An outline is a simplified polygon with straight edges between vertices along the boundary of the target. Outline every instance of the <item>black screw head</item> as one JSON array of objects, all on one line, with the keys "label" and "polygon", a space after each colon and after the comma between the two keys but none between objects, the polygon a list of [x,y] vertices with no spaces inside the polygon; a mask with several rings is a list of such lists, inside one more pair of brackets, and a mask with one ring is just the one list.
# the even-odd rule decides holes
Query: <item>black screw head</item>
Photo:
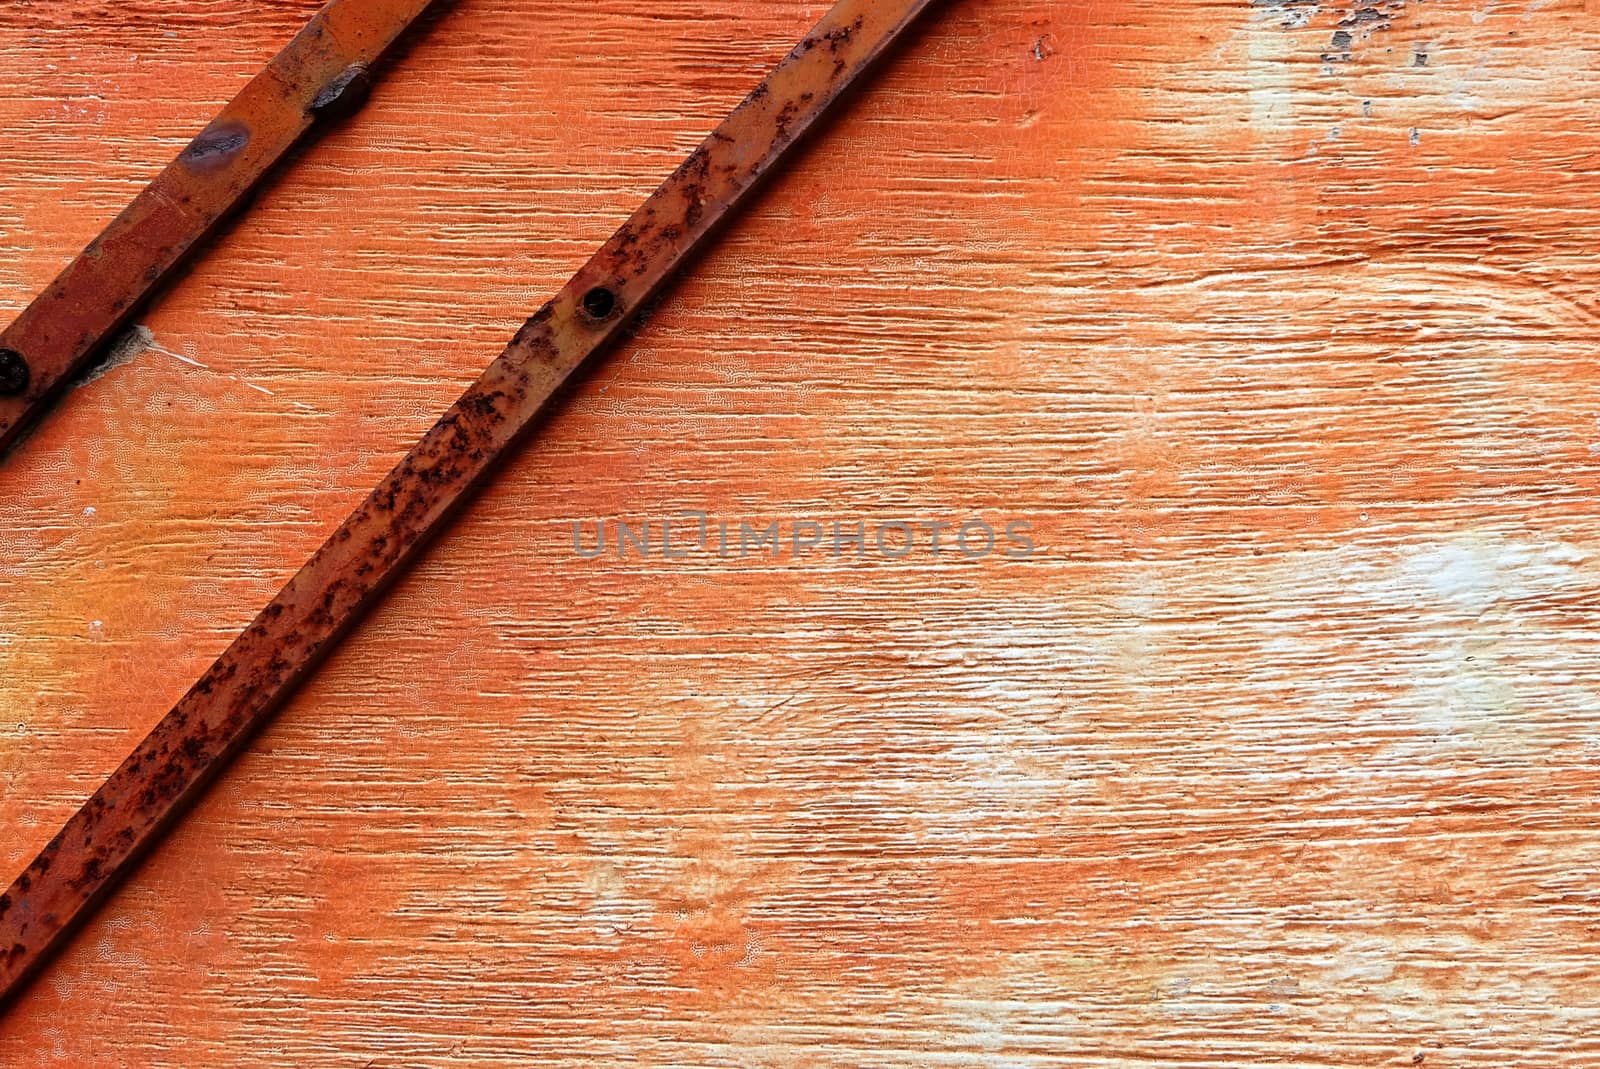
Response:
[{"label": "black screw head", "polygon": [[618,304],[616,294],[610,289],[603,286],[597,286],[586,292],[580,302],[585,315],[594,321],[601,322],[610,318],[615,314]]},{"label": "black screw head", "polygon": [[26,391],[31,380],[31,371],[27,362],[19,352],[8,348],[0,348],[0,396],[10,397],[19,395]]},{"label": "black screw head", "polygon": [[361,64],[354,64],[344,70],[330,83],[321,89],[310,106],[309,111],[317,117],[333,119],[344,118],[360,109],[370,94],[372,84],[368,68]]}]

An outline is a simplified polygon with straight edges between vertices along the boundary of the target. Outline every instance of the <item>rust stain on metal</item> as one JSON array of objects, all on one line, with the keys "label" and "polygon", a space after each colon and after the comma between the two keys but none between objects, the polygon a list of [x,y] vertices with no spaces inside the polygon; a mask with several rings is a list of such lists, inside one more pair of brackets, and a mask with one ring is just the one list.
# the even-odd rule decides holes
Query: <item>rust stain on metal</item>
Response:
[{"label": "rust stain on metal", "polygon": [[0,974],[0,1005],[7,1001],[243,745],[440,528],[541,412],[560,385],[594,353],[623,332],[631,318],[852,81],[929,5],[930,0],[842,0],[567,283],[556,296],[525,322],[502,353],[396,466],[0,897]]},{"label": "rust stain on metal", "polygon": [[20,379],[0,366],[0,456],[63,394],[73,379],[195,247],[229,213],[243,203],[277,162],[312,130],[355,109],[364,99],[371,67],[435,0],[330,0],[308,24],[47,288],[0,336],[0,349],[11,352],[28,370]]}]

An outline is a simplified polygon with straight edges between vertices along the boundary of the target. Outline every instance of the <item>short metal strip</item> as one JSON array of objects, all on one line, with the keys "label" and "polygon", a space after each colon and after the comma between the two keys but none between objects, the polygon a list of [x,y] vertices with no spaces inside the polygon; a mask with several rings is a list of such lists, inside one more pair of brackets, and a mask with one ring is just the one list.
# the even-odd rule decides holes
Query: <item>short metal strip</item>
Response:
[{"label": "short metal strip", "polygon": [[0,336],[0,456],[66,392],[75,378],[220,221],[241,204],[271,170],[304,137],[360,105],[368,88],[371,68],[434,0],[331,0],[307,25],[49,286]]}]

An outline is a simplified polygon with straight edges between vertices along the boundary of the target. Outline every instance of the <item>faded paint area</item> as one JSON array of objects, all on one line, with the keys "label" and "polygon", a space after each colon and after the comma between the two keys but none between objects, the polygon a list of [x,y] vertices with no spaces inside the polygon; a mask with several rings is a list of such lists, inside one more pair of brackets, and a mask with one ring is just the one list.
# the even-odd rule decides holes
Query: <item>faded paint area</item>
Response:
[{"label": "faded paint area", "polygon": [[[1595,684],[1600,407],[1590,401],[1600,212],[1593,196],[1600,33],[1581,4],[1381,5],[1120,5],[956,0],[590,380],[43,980],[0,1024],[0,1064],[202,1065],[1229,1066],[1590,1066],[1596,1059]],[[519,326],[825,9],[824,3],[657,4],[648,12],[459,0],[352,123],[298,163],[144,321],[168,356],[152,350],[84,388],[0,468],[0,880],[15,873]],[[0,12],[0,304],[17,311],[310,14],[315,4],[61,3]],[[660,517],[689,507],[728,517],[1030,517],[1041,552],[1031,561],[581,561],[570,552],[573,518]]]}]

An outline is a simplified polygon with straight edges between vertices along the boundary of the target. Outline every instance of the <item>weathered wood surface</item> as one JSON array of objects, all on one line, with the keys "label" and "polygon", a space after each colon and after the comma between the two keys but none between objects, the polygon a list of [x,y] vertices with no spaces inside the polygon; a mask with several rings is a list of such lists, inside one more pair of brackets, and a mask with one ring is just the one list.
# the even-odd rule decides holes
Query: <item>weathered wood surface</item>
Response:
[{"label": "weathered wood surface", "polygon": [[[1590,1066],[1600,1060],[1600,843],[1596,807],[1600,403],[1593,401],[1600,30],[1583,4],[1093,4],[954,0],[569,404],[0,1025],[0,1065],[561,1066]],[[361,117],[297,161],[143,322],[146,340],[64,405],[0,470],[0,879],[11,877],[517,327],[827,6],[810,2],[612,4],[461,1],[408,51]],[[309,0],[57,1],[0,5],[0,310],[17,311],[315,10]],[[730,518],[1033,520],[1033,559],[583,560],[572,552],[573,519],[660,517],[685,508]]]}]

